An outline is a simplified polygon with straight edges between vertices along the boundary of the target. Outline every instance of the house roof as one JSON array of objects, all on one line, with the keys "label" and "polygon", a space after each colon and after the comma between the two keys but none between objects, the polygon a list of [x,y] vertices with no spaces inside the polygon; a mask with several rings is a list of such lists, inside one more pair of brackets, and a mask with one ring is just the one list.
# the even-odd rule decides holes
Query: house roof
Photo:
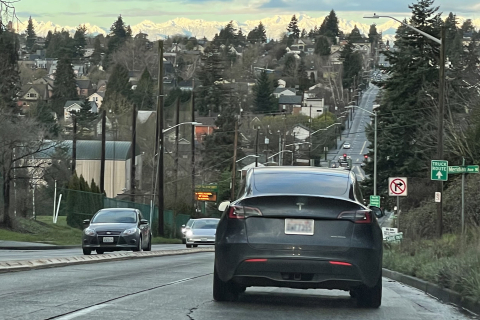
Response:
[{"label": "house roof", "polygon": [[139,110],[137,114],[137,121],[139,121],[141,123],[145,123],[152,115],[157,113],[154,111],[149,111]]},{"label": "house roof", "polygon": [[280,93],[287,90],[292,92],[295,93],[296,93],[296,89],[292,88],[279,88],[277,87],[274,92],[275,93]]},{"label": "house roof", "polygon": [[[64,107],[65,109],[70,107],[76,104],[80,106],[82,105],[83,101],[81,100],[69,100],[65,103]],[[96,112],[97,105],[95,101],[87,101],[90,103],[91,109],[95,110],[92,112]]]},{"label": "house roof", "polygon": [[22,86],[20,96],[22,96],[23,97],[29,90],[33,88],[38,94],[41,99],[43,100],[47,100],[48,98],[48,85],[46,84],[28,84]]},{"label": "house roof", "polygon": [[283,95],[279,97],[279,104],[301,104],[302,100],[302,96],[289,96]]},{"label": "house roof", "polygon": [[77,86],[81,89],[88,89],[92,88],[91,81],[88,79],[84,80],[76,80],[76,82]]},{"label": "house roof", "polygon": [[[76,160],[101,160],[101,140],[76,140]],[[105,160],[126,160],[131,158],[131,141],[105,141]],[[61,142],[57,141],[46,141],[45,150],[36,154],[34,158],[41,159],[51,159],[54,155],[57,148],[65,148],[65,149],[70,157],[72,156],[72,140],[66,140]],[[136,156],[140,155],[141,153],[139,146],[137,144],[136,151]]]},{"label": "house roof", "polygon": [[298,124],[294,126],[294,128],[299,127],[297,128],[301,128],[310,132],[311,130],[307,127],[302,124]]}]

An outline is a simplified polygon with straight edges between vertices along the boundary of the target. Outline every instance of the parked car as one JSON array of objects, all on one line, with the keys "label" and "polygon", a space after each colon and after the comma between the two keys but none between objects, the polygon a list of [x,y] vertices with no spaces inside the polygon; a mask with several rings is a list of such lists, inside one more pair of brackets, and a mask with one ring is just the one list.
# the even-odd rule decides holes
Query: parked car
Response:
[{"label": "parked car", "polygon": [[148,220],[143,219],[142,213],[138,209],[126,208],[111,208],[99,210],[93,217],[91,221],[87,219],[83,221],[86,227],[83,231],[82,247],[84,255],[89,255],[94,249],[98,255],[108,251],[130,250],[137,251],[145,250],[150,252],[151,248],[152,233]]},{"label": "parked car", "polygon": [[359,306],[376,308],[380,306],[382,295],[382,231],[375,216],[369,208],[362,204],[363,199],[359,184],[353,171],[313,167],[259,167],[248,170],[239,192],[239,198],[231,203],[227,201],[220,204],[218,209],[223,211],[217,230],[215,248],[213,296],[216,301],[234,301],[249,286],[268,286],[306,289],[311,288],[336,289],[348,291],[355,297]]},{"label": "parked car", "polygon": [[216,230],[219,220],[218,218],[203,218],[199,219],[193,219],[192,225],[186,228],[185,235],[187,248],[196,247],[199,245],[213,245],[215,242],[215,238]]},{"label": "parked car", "polygon": [[184,244],[186,243],[186,239],[185,235],[187,228],[190,228],[194,221],[194,219],[190,219],[187,223],[186,225],[182,225],[181,231],[182,235],[182,244]]}]

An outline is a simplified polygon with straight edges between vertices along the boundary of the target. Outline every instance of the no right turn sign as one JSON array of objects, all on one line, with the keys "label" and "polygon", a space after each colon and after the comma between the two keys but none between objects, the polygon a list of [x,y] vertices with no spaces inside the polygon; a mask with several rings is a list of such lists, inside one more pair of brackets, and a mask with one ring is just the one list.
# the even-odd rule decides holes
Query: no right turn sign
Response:
[{"label": "no right turn sign", "polygon": [[407,178],[405,177],[393,177],[389,178],[389,196],[407,196]]}]

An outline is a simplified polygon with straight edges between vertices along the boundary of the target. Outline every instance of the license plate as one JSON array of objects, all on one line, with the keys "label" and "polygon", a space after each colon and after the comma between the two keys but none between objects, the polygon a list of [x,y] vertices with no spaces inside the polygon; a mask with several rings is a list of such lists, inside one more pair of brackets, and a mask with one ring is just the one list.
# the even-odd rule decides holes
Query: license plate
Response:
[{"label": "license plate", "polygon": [[314,233],[314,220],[312,219],[285,219],[285,234],[302,235],[313,235]]},{"label": "license plate", "polygon": [[205,242],[209,240],[206,238],[202,238],[201,241],[205,241]]},{"label": "license plate", "polygon": [[112,237],[103,237],[103,243],[112,243],[114,242],[114,238]]}]

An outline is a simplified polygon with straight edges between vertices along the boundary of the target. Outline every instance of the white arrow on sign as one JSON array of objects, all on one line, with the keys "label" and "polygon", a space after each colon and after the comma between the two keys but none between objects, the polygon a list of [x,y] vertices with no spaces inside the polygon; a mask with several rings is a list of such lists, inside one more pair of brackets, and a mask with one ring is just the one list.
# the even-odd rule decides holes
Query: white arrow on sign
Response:
[{"label": "white arrow on sign", "polygon": [[440,179],[443,175],[442,174],[439,170],[436,175],[438,179],[439,178]]}]

